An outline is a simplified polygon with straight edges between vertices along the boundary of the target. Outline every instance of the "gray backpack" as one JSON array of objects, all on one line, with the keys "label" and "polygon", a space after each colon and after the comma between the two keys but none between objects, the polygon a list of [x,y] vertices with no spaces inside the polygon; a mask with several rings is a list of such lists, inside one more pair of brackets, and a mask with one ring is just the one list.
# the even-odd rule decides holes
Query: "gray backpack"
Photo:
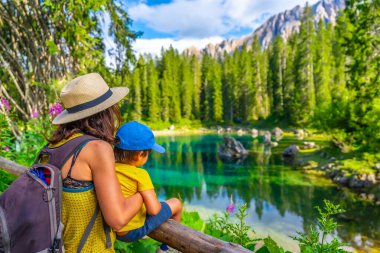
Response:
[{"label": "gray backpack", "polygon": [[[61,197],[62,191],[61,168],[71,156],[77,157],[79,153],[86,143],[97,138],[88,135],[84,135],[73,139],[61,146],[56,148],[49,148],[45,146],[37,157],[35,163],[15,181],[11,184],[8,188],[0,197],[0,253],[22,253],[26,252],[37,253],[47,252],[58,253],[62,252],[62,234],[63,226],[61,222]],[[83,236],[78,253],[84,245],[91,230],[94,222],[90,222]],[[105,229],[107,241],[107,246],[111,245],[109,233],[109,227],[105,225]],[[42,156],[49,156],[48,163],[43,164],[39,163]],[[99,206],[95,211],[94,216],[91,220],[95,220],[99,212]]]}]

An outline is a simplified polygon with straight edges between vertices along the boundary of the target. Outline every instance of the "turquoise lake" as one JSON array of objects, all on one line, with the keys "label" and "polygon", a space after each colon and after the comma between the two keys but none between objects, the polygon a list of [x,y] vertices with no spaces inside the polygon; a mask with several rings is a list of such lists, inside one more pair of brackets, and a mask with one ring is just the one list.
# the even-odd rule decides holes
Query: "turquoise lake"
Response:
[{"label": "turquoise lake", "polygon": [[297,243],[288,236],[295,236],[297,231],[303,232],[312,224],[317,224],[318,213],[314,206],[322,206],[325,198],[336,204],[341,204],[347,211],[344,219],[337,219],[339,226],[335,232],[343,242],[347,243],[359,252],[376,252],[380,247],[380,207],[368,202],[362,201],[353,193],[332,183],[326,177],[305,174],[286,165],[282,158],[282,152],[287,146],[303,142],[294,137],[284,137],[276,148],[266,149],[259,139],[248,136],[233,136],[243,144],[250,153],[245,160],[232,163],[225,163],[220,160],[217,153],[219,146],[223,140],[223,135],[188,135],[184,136],[157,136],[157,142],[166,148],[167,152],[163,154],[152,153],[145,167],[151,176],[160,200],[167,198],[180,196],[184,201],[186,210],[197,210],[203,219],[207,219],[211,214],[224,212],[232,197],[236,205],[247,203],[249,208],[246,222],[252,226],[258,236],[269,235],[285,248],[294,252],[299,252]]}]

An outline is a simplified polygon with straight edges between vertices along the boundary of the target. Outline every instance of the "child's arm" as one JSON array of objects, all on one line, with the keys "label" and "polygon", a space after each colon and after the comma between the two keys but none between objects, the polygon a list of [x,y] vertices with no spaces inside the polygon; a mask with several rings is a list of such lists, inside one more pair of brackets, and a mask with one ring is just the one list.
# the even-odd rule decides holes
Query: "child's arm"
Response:
[{"label": "child's arm", "polygon": [[142,191],[140,193],[143,199],[144,205],[145,203],[146,210],[149,215],[157,215],[161,209],[161,204],[158,200],[155,192],[152,188],[152,190],[148,190]]}]

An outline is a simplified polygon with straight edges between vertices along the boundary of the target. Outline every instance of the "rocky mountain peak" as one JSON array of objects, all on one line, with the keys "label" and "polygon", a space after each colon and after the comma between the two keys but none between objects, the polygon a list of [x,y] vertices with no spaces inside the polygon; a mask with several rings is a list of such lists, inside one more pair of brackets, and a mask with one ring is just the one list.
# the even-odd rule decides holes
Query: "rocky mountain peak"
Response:
[{"label": "rocky mountain peak", "polygon": [[[257,35],[262,47],[266,48],[275,37],[280,34],[285,40],[294,32],[299,32],[300,20],[304,8],[298,5],[291,10],[287,10],[271,17],[253,32],[249,35],[238,39],[227,39],[218,44],[209,44],[203,49],[203,53],[208,53],[215,56],[224,52],[231,53],[237,48],[241,48],[245,43],[249,49],[253,41],[254,36]],[[345,5],[344,0],[322,0],[312,5],[312,11],[316,25],[322,18],[327,23],[335,24],[335,22],[340,10],[344,9]]]}]

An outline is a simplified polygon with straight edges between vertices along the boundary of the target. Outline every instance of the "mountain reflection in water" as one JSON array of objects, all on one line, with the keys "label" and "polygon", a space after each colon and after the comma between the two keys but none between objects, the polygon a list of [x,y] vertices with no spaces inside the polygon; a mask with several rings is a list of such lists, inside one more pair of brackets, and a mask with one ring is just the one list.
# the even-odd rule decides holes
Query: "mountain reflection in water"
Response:
[{"label": "mountain reflection in water", "polygon": [[163,154],[152,153],[148,163],[143,167],[147,168],[160,198],[181,197],[185,202],[187,209],[194,209],[199,211],[202,217],[206,218],[216,212],[223,212],[229,203],[231,194],[236,204],[248,203],[249,208],[246,220],[260,236],[269,234],[288,250],[299,251],[296,242],[288,237],[296,235],[296,231],[304,232],[311,225],[317,225],[318,213],[314,206],[322,206],[325,198],[336,204],[341,204],[347,211],[343,217],[338,220],[339,226],[336,232],[340,239],[359,251],[371,252],[380,247],[380,208],[370,203],[361,201],[347,189],[341,189],[329,180],[323,177],[304,174],[291,168],[284,163],[281,153],[287,146],[301,142],[294,137],[285,137],[279,142],[279,146],[271,149],[265,148],[261,141],[250,136],[235,136],[250,153],[246,159],[237,163],[223,163],[219,158],[217,152],[223,137],[222,135],[191,135],[187,136],[165,136],[157,137],[157,142],[166,148],[167,152]]}]

